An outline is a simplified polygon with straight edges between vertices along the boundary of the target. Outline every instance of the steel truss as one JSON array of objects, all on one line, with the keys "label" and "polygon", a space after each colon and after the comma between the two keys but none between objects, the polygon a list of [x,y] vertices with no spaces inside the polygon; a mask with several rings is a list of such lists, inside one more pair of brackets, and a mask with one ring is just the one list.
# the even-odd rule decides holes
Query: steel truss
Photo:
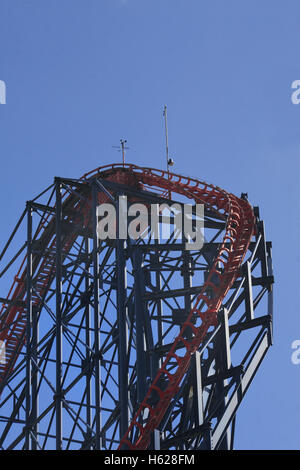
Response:
[{"label": "steel truss", "polygon": [[[121,449],[136,448],[189,450],[200,449],[233,449],[236,412],[272,341],[273,281],[271,243],[266,241],[264,227],[257,208],[252,209],[244,196],[227,201],[227,192],[203,183],[204,189],[197,200],[194,187],[200,187],[189,177],[181,187],[181,177],[130,165],[114,165],[94,171],[80,179],[55,178],[54,184],[28,204],[1,256],[6,253],[13,238],[27,223],[27,241],[2,271],[6,273],[25,250],[26,255],[7,297],[1,298],[0,339],[5,345],[5,360],[0,366],[0,449]],[[149,238],[99,240],[97,233],[97,206],[110,201],[119,213],[119,197],[125,194],[129,205],[139,202],[146,204],[177,204],[202,202],[204,206],[205,242],[200,250],[186,250],[184,241],[176,239],[174,229],[167,240],[154,240],[149,225],[146,230]],[[238,218],[229,219],[234,203],[243,209]],[[164,213],[159,214],[159,226],[164,225]],[[241,214],[247,219],[242,227]]]}]

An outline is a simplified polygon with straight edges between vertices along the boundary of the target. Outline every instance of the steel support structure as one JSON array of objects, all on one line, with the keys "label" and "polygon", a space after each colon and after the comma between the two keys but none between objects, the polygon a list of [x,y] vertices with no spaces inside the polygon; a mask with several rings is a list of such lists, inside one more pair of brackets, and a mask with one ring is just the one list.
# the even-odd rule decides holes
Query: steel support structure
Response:
[{"label": "steel support structure", "polygon": [[[173,450],[234,449],[234,433],[237,410],[272,342],[273,280],[271,243],[266,241],[264,225],[260,218],[258,208],[252,209],[244,197],[226,201],[227,194],[217,188],[170,174],[124,164],[100,168],[79,179],[56,178],[51,186],[27,204],[26,210],[0,256],[1,260],[10,256],[0,275],[7,280],[21,255],[25,255],[8,295],[1,298],[0,339],[5,345],[5,359],[0,365],[0,449],[65,449],[104,450],[138,448]],[[204,243],[200,250],[187,250],[185,240],[176,239],[173,216],[168,239],[161,238],[162,228],[166,222],[165,213],[158,209],[156,229],[149,223],[140,239],[99,239],[97,207],[110,201],[119,215],[120,196],[126,196],[128,207],[138,203],[159,208],[161,204],[204,204]],[[12,245],[27,220],[27,240],[14,256]],[[242,207],[239,218],[229,218]],[[247,219],[240,230],[243,213]],[[192,216],[195,224],[196,213],[193,209]],[[206,304],[210,309],[201,313]],[[203,323],[199,325],[199,314]]]}]

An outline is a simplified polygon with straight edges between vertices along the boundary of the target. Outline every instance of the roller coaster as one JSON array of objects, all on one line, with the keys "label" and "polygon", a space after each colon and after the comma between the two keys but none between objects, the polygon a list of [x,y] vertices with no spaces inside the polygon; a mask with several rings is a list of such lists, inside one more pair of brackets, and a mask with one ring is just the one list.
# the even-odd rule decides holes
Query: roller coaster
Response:
[{"label": "roller coaster", "polygon": [[[5,450],[44,450],[48,449],[67,450],[182,450],[233,449],[237,411],[272,342],[273,294],[272,245],[266,240],[264,226],[257,207],[252,208],[245,193],[238,197],[214,185],[166,171],[122,163],[100,167],[77,179],[56,177],[53,184],[27,204],[0,256],[1,261],[10,253],[13,240],[26,236],[26,240],[4,267],[0,275],[7,275],[20,263],[7,296],[1,297],[0,338],[3,352],[0,363],[0,449]],[[128,204],[164,205],[203,204],[204,242],[200,249],[187,250],[184,241],[177,238],[174,228],[167,239],[154,238],[149,224],[146,236],[138,239],[98,239],[98,206],[110,202],[118,213],[120,196],[126,196]],[[160,209],[158,218],[159,232],[165,223],[164,212]],[[196,221],[196,212],[192,209],[191,218]]]}]

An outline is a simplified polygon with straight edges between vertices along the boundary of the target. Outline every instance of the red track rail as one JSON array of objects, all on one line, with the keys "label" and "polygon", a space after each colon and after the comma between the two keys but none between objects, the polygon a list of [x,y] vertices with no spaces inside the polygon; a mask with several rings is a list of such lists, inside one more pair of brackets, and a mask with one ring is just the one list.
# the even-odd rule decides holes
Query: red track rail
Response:
[{"label": "red track rail", "polygon": [[[82,176],[81,181],[88,181],[97,176],[126,184],[139,186],[144,185],[162,189],[169,193],[173,192],[184,195],[197,203],[201,203],[223,217],[226,221],[225,234],[218,253],[201,292],[198,296],[195,303],[172,346],[121,442],[118,449],[146,449],[149,444],[152,432],[158,427],[171,401],[178,391],[183,378],[189,367],[192,356],[200,346],[209,329],[217,324],[217,314],[228,291],[239,274],[239,270],[255,230],[255,219],[252,208],[249,203],[215,186],[189,178],[149,168],[144,168],[129,164],[115,164],[99,168]],[[18,339],[23,338],[26,326],[24,319],[24,307],[15,306],[11,308],[8,316],[5,316],[5,305],[1,312],[0,328],[2,332],[0,339],[6,341],[7,364],[0,369],[2,380],[7,378],[12,371],[24,342]],[[36,285],[37,297],[34,302],[43,298],[53,271],[55,261],[50,259],[42,262],[37,275],[42,281]],[[8,296],[11,302],[25,298],[26,293],[24,283],[26,276],[26,270],[23,263]],[[65,241],[64,250],[68,251],[72,244],[73,236]],[[192,339],[187,340],[184,335],[186,328],[193,332]],[[159,397],[155,404],[150,400],[154,393]],[[50,247],[55,249],[55,240],[51,239]],[[81,208],[81,214],[86,214],[87,206]],[[191,319],[197,314],[198,321],[194,324]],[[161,387],[162,382],[168,386]],[[208,294],[213,291],[213,296]]]}]

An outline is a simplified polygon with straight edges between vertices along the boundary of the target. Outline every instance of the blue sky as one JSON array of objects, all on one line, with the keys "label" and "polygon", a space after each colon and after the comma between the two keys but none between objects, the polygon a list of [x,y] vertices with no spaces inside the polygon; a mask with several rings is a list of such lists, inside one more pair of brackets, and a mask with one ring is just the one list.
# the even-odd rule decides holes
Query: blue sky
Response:
[{"label": "blue sky", "polygon": [[[26,202],[54,181],[54,176],[78,177],[95,167],[120,160],[120,155],[113,147],[124,137],[128,142],[127,162],[160,168],[165,165],[164,150],[163,105],[168,105],[169,139],[170,154],[175,160],[174,171],[206,180],[234,193],[248,192],[250,202],[258,206],[266,224],[267,236],[273,243],[275,284],[274,343],[243,403],[238,416],[235,448],[254,449],[300,449],[300,367],[291,363],[291,342],[300,338],[299,291],[299,259],[298,244],[300,233],[298,188],[300,165],[300,107],[291,103],[291,83],[300,78],[300,3],[295,0],[143,0],[0,0],[0,79],[6,82],[8,103],[0,106],[0,152],[2,177],[0,186],[1,242],[3,246]],[[1,284],[0,295],[6,296],[6,284]]]}]

